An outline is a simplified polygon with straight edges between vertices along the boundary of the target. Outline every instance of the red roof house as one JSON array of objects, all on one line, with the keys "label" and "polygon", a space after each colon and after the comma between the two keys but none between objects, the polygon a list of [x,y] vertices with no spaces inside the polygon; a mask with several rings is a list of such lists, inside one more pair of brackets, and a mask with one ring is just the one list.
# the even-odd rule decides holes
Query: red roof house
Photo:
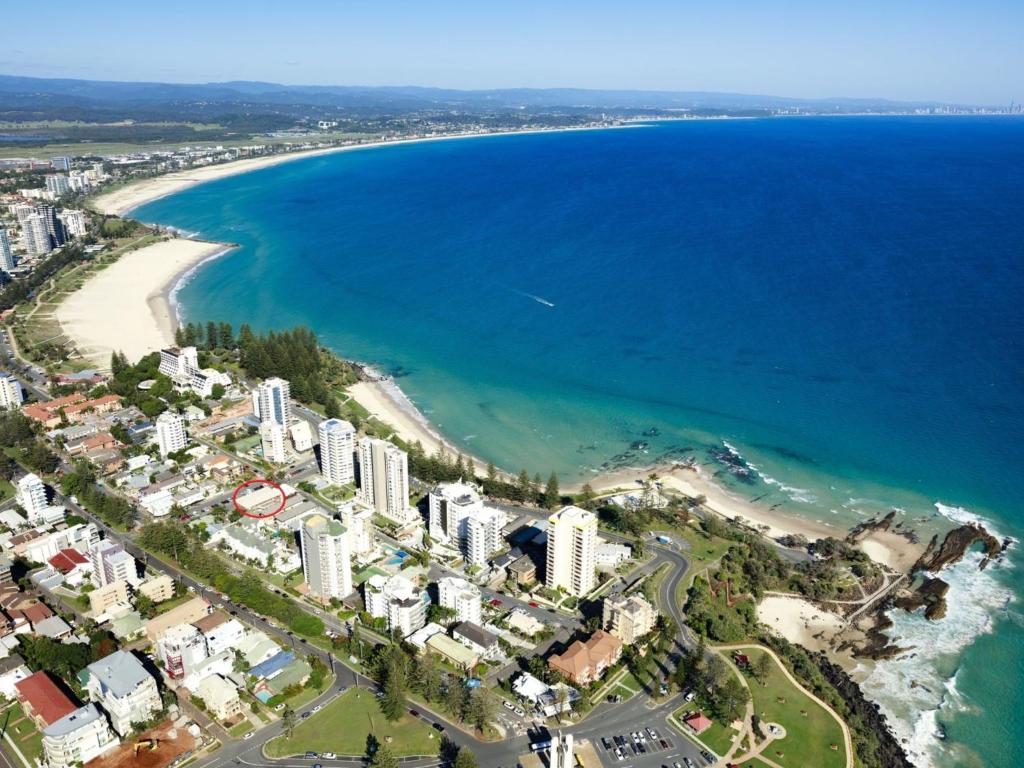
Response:
[{"label": "red roof house", "polygon": [[19,700],[26,715],[33,719],[40,730],[50,725],[78,708],[78,707],[45,671],[39,671],[22,680],[15,683]]},{"label": "red roof house", "polygon": [[61,573],[66,574],[78,567],[90,564],[90,560],[77,550],[73,548],[67,548],[61,550],[47,562]]},{"label": "red roof house", "polygon": [[691,728],[697,735],[711,727],[713,723],[707,716],[700,712],[695,712],[684,718],[683,722]]}]

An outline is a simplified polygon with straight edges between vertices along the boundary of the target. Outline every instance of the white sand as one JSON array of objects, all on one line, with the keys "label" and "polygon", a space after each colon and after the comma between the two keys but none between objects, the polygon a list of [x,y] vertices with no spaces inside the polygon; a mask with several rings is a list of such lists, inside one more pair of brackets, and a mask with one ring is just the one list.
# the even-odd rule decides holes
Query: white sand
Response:
[{"label": "white sand", "polygon": [[759,621],[791,642],[797,643],[812,651],[828,651],[833,638],[844,629],[843,619],[837,614],[823,610],[803,598],[768,595],[763,598],[756,608]]},{"label": "white sand", "polygon": [[[427,454],[434,455],[442,445],[446,451],[454,457],[459,454],[460,450],[444,439],[397,386],[388,381],[364,381],[351,386],[348,390],[353,399],[378,419],[390,425],[401,439],[410,443],[419,441]],[[483,476],[486,472],[486,463],[464,453],[467,458],[472,458],[477,473]]]},{"label": "white sand", "polygon": [[154,350],[173,344],[176,321],[166,295],[180,274],[204,260],[226,249],[224,244],[174,238],[126,254],[114,263],[92,276],[57,308],[55,315],[67,336],[73,340],[81,354],[103,370],[109,367],[111,353],[116,350],[124,353],[131,363]]},{"label": "white sand", "polygon": [[895,532],[878,530],[870,533],[858,539],[858,545],[870,558],[900,572],[908,572],[927,548],[924,543],[914,544],[905,537]]},{"label": "white sand", "polygon": [[143,179],[94,198],[90,203],[91,207],[99,213],[121,216],[136,207],[159,198],[179,192],[199,184],[235,175],[254,171],[299,159],[313,157],[340,152],[376,148],[390,145],[516,134],[525,134],[641,127],[638,125],[619,125],[615,126],[592,126],[471,133],[400,140],[372,142],[309,150],[298,150],[265,157],[246,159],[180,171],[153,178]]}]

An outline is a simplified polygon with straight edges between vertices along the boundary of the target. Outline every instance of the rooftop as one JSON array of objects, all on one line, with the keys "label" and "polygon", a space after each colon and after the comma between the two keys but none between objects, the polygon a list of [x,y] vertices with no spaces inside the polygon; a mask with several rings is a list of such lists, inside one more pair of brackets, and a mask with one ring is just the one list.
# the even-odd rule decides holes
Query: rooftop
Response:
[{"label": "rooftop", "polygon": [[147,679],[152,677],[136,656],[129,652],[121,650],[87,666],[89,673],[99,681],[102,691],[118,698],[128,695]]},{"label": "rooftop", "polygon": [[29,704],[33,712],[49,726],[77,709],[77,705],[70,699],[47,672],[39,671],[22,680],[15,683],[19,698]]},{"label": "rooftop", "polygon": [[43,731],[43,736],[58,737],[72,733],[102,717],[98,708],[93,702],[73,710],[73,711],[49,725]]}]

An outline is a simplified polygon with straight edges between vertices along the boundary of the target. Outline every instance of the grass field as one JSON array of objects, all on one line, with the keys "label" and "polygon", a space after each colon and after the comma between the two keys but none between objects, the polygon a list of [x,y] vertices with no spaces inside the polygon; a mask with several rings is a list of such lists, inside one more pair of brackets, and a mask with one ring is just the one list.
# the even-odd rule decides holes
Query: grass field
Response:
[{"label": "grass field", "polygon": [[[26,759],[34,766],[42,754],[42,736],[33,723],[24,713],[20,704],[15,704],[0,715],[0,724],[6,722],[6,732],[12,739]],[[14,754],[5,740],[4,747],[8,754]],[[18,761],[14,759],[13,764],[17,765]]]},{"label": "grass field", "polygon": [[241,737],[253,730],[253,726],[250,721],[246,719],[228,729],[229,734],[235,737]]},{"label": "grass field", "polygon": [[[736,731],[726,724],[713,719],[712,726],[696,737],[701,741],[705,743],[712,751],[719,755],[725,755],[732,746]],[[693,704],[688,704],[676,711],[674,715],[684,731],[690,734],[694,733],[683,723],[683,718],[689,713],[702,710],[702,708]]]},{"label": "grass field", "polygon": [[[792,684],[774,660],[764,686],[748,674],[747,679],[753,698],[755,714],[765,723],[777,723],[787,730],[786,737],[769,745],[764,754],[770,760],[786,768],[799,768],[812,765],[821,768],[843,768],[846,763],[842,730],[831,714],[800,689]],[[754,665],[762,651],[751,650],[746,652]],[[833,744],[839,745],[837,750],[830,749]]]},{"label": "grass field", "polygon": [[329,704],[321,711],[298,723],[291,738],[279,737],[267,743],[266,754],[271,757],[282,757],[313,751],[320,753],[328,751],[341,755],[365,755],[368,735],[372,734],[382,743],[387,742],[396,756],[437,754],[439,741],[430,727],[407,714],[395,723],[388,722],[380,711],[376,697],[365,690],[350,689]]}]

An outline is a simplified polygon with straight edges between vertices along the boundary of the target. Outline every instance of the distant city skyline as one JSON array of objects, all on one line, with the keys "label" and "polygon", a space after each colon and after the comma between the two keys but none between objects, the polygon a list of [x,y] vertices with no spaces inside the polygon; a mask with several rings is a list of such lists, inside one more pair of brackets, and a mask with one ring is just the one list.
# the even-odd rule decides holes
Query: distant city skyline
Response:
[{"label": "distant city skyline", "polygon": [[5,23],[19,34],[0,56],[0,72],[29,76],[187,83],[250,80],[316,85],[417,85],[467,89],[575,87],[581,88],[733,92],[806,98],[849,97],[1000,105],[1023,100],[1024,47],[1019,44],[1024,22],[1024,3],[994,0],[965,4],[911,2],[894,4],[871,0],[856,5],[799,0],[784,9],[746,0],[706,7],[697,3],[648,0],[631,3],[571,0],[557,5],[528,0],[504,7],[441,0],[427,5],[408,2],[336,5],[318,0],[282,11],[278,5],[229,1],[209,5],[186,0],[172,8],[123,7],[119,2],[56,3],[65,34],[55,35],[26,4],[5,10]]}]

